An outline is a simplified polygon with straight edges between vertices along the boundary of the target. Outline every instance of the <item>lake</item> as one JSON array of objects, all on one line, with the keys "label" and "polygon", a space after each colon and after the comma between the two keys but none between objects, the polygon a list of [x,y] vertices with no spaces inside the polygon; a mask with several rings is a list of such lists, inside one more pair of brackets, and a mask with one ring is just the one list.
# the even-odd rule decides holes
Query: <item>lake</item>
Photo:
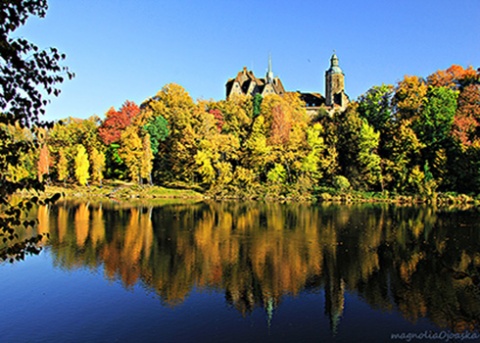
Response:
[{"label": "lake", "polygon": [[29,216],[39,219],[36,233],[50,233],[41,252],[16,263],[0,264],[0,290],[2,306],[0,313],[0,342],[348,342],[452,341],[456,338],[465,341],[479,341],[480,299],[480,214],[478,209],[376,204],[337,205],[248,202],[150,202],[76,201],[33,209]]}]

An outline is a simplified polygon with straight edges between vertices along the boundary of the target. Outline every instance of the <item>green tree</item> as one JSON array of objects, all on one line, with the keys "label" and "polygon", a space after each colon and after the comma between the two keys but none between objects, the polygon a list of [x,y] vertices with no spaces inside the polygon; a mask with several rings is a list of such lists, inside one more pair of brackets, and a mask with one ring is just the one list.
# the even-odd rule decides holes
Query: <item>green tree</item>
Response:
[{"label": "green tree", "polygon": [[261,103],[262,105],[263,97],[260,95],[262,94],[257,93],[253,98],[253,118],[257,117],[260,114],[261,110]]},{"label": "green tree", "polygon": [[360,169],[361,177],[366,185],[373,187],[381,185],[383,191],[383,183],[381,165],[381,159],[378,152],[380,133],[375,131],[365,120],[362,124],[360,131],[359,143],[358,162]]},{"label": "green tree", "polygon": [[83,186],[87,184],[90,177],[89,170],[90,164],[88,158],[87,152],[84,146],[78,143],[76,150],[77,150],[77,154],[75,158],[75,176],[79,184]]},{"label": "green tree", "polygon": [[421,142],[425,144],[422,154],[424,159],[428,162],[432,169],[431,171],[435,179],[440,183],[445,180],[446,162],[446,150],[450,148],[452,126],[457,107],[456,99],[459,93],[446,87],[434,87],[430,86],[427,93],[422,110],[417,119],[412,122],[412,128]]},{"label": "green tree", "polygon": [[267,145],[267,138],[265,134],[264,119],[264,115],[259,115],[255,120],[253,126],[250,136],[245,144],[246,151],[245,155],[244,167],[248,167],[246,168],[249,169],[255,170],[257,176],[260,176],[265,169],[266,165],[271,161],[271,147]]},{"label": "green tree", "polygon": [[322,173],[320,165],[321,159],[325,149],[326,148],[323,137],[321,135],[323,131],[323,127],[320,123],[316,123],[307,129],[307,143],[310,150],[303,160],[301,169],[312,181],[317,182],[322,178]]},{"label": "green tree", "polygon": [[383,84],[380,86],[374,86],[363,95],[360,96],[359,101],[358,112],[361,117],[367,120],[370,125],[378,132],[380,132],[384,130],[387,124],[392,118],[392,110],[393,86]]},{"label": "green tree", "polygon": [[364,180],[362,179],[361,172],[362,166],[360,166],[358,158],[360,150],[360,134],[362,126],[365,122],[359,116],[357,110],[357,104],[350,104],[346,111],[338,114],[334,116],[336,140],[336,146],[338,154],[339,169],[338,174],[345,176],[349,181],[354,189],[358,189],[364,187]]},{"label": "green tree", "polygon": [[157,155],[159,147],[160,142],[165,141],[169,134],[168,123],[166,119],[161,115],[159,115],[152,118],[144,128],[148,133],[150,137],[151,144],[151,148],[153,155]]}]

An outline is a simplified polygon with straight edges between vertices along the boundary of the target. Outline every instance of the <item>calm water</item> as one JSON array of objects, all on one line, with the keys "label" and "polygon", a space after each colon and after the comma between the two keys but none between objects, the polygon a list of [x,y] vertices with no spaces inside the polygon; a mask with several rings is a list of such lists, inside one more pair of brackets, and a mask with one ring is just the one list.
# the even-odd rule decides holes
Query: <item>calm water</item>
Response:
[{"label": "calm water", "polygon": [[56,207],[40,207],[29,215],[39,219],[38,231],[51,234],[41,253],[18,263],[0,265],[0,342],[7,342],[312,342],[407,342],[407,337],[395,339],[392,335],[435,334],[444,339],[422,339],[429,341],[445,341],[455,333],[462,333],[464,341],[480,341],[478,333],[480,316],[480,213],[474,209],[454,209],[422,207],[398,207],[386,205],[329,205],[242,203],[152,204],[84,203],[59,203]]}]

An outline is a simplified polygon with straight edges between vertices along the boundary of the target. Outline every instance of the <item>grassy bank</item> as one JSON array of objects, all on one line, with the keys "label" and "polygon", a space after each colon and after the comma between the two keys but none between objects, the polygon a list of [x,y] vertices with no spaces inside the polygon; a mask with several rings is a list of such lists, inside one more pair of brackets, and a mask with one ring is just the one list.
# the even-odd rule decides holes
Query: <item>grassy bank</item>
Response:
[{"label": "grassy bank", "polygon": [[72,185],[64,186],[54,185],[46,186],[45,191],[46,195],[52,195],[58,193],[62,194],[62,198],[96,198],[101,197],[115,199],[133,199],[137,198],[146,199],[165,198],[188,199],[200,199],[204,197],[203,195],[192,190],[178,189],[171,189],[158,186],[148,186],[150,185],[141,186],[136,184],[118,181],[110,181],[101,186],[82,186]]}]

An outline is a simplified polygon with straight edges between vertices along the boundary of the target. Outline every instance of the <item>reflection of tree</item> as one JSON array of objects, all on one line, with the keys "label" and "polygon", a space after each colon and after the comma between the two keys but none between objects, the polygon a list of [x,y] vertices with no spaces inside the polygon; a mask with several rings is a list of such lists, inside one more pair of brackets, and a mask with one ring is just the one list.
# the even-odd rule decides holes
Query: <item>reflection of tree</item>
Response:
[{"label": "reflection of tree", "polygon": [[90,224],[89,220],[90,212],[88,206],[90,205],[87,203],[81,203],[76,210],[74,220],[75,233],[77,246],[80,248],[83,248],[87,239],[89,235],[89,228]]},{"label": "reflection of tree", "polygon": [[306,288],[325,288],[325,312],[330,318],[333,333],[337,332],[343,311],[345,291],[357,293],[372,307],[384,310],[396,309],[412,322],[426,316],[440,327],[459,331],[477,328],[480,315],[480,265],[479,232],[475,230],[476,218],[467,212],[441,211],[426,207],[396,207],[384,205],[321,206],[226,202],[157,207],[145,206],[116,209],[106,205],[77,204],[72,207],[57,207],[49,212],[39,208],[38,217],[40,222],[49,223],[53,251],[59,265],[69,268],[85,265],[93,268],[103,264],[107,278],[120,278],[126,287],[131,287],[139,281],[156,292],[163,302],[172,306],[182,303],[193,287],[207,287],[225,291],[227,302],[246,315],[257,307],[264,308],[269,321],[285,295],[297,295]]}]

